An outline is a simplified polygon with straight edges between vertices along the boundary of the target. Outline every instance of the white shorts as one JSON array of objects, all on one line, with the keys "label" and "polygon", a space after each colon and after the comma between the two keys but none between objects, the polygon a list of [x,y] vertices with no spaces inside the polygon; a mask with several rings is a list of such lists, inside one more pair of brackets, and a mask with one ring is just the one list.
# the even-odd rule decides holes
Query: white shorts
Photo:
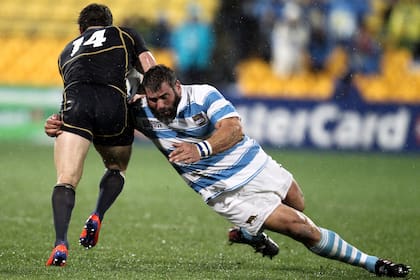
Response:
[{"label": "white shorts", "polygon": [[215,198],[210,200],[207,204],[215,211],[237,226],[244,228],[252,235],[256,235],[260,230],[268,216],[280,205],[285,198],[293,181],[293,175],[271,158],[267,164],[259,174],[247,184],[237,190],[224,193]]}]

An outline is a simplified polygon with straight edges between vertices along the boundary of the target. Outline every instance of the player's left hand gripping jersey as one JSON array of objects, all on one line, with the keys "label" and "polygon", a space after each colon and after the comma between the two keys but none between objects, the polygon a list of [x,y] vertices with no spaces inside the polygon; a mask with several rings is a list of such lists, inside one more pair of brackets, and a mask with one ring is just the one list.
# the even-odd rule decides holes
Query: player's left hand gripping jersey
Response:
[{"label": "player's left hand gripping jersey", "polygon": [[125,92],[126,85],[125,78],[129,70],[133,67],[139,64],[138,59],[139,54],[148,50],[145,46],[143,38],[136,32],[129,28],[122,28],[114,26],[89,29],[67,45],[62,52],[59,58],[59,70],[64,82],[65,87],[70,84],[76,82],[92,83],[110,85],[116,86]]},{"label": "player's left hand gripping jersey", "polygon": [[[200,142],[211,136],[218,121],[226,118],[239,116],[232,104],[223,97],[214,87],[207,85],[182,85],[182,95],[175,119],[168,125],[161,122],[156,118],[147,106],[147,102],[145,98],[134,109],[136,128],[152,141],[160,150],[167,157],[173,149],[172,144],[182,141],[196,143]],[[248,182],[259,173],[268,160],[268,156],[254,140],[246,136],[243,140],[224,152],[212,155],[192,164],[172,163],[174,167],[187,183],[207,201],[223,192],[239,188]]]}]

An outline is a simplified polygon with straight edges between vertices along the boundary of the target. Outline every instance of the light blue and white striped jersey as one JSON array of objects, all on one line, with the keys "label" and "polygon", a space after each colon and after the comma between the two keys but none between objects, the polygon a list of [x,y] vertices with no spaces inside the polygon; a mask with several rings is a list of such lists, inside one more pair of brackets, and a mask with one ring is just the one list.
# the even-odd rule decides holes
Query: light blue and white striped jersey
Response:
[{"label": "light blue and white striped jersey", "polygon": [[[175,119],[168,125],[161,122],[156,118],[148,107],[145,97],[142,101],[141,109],[136,111],[136,128],[152,141],[167,158],[173,149],[173,143],[185,142],[198,143],[210,137],[213,132],[218,121],[226,118],[239,116],[233,105],[215,88],[209,85],[182,85],[182,94]],[[241,187],[257,175],[265,165],[269,157],[262,149],[258,143],[246,135],[243,140],[224,152],[218,153],[191,164],[171,163],[176,170],[180,174],[190,187],[200,194],[206,202],[224,192],[233,190]]]}]

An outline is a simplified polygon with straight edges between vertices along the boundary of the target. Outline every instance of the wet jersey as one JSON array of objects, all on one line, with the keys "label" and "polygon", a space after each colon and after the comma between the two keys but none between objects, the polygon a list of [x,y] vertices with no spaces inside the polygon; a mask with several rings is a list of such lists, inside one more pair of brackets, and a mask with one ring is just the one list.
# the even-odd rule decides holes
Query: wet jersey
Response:
[{"label": "wet jersey", "polygon": [[108,27],[92,28],[87,30],[81,35],[68,44],[64,49],[59,58],[59,70],[64,82],[64,88],[61,109],[61,116],[63,121],[62,130],[76,134],[87,139],[95,144],[106,146],[123,146],[133,144],[133,129],[127,106],[126,77],[130,69],[139,64],[138,57],[140,53],[147,51],[142,37],[132,29],[109,26]]},{"label": "wet jersey", "polygon": [[73,82],[77,82],[108,85],[113,85],[124,91],[126,86],[125,82],[125,78],[130,68],[138,64],[138,55],[147,50],[143,39],[138,33],[131,29],[112,26],[106,27],[87,29],[83,34],[68,44],[62,52],[59,58],[59,70],[64,82],[64,88]]},{"label": "wet jersey", "polygon": [[[135,115],[135,128],[151,139],[166,157],[173,149],[173,143],[182,142],[198,143],[210,137],[214,130],[217,122],[223,119],[231,117],[239,117],[238,113],[230,102],[224,98],[216,88],[208,85],[182,85],[182,96],[177,109],[177,114],[174,120],[168,125],[164,124],[154,117],[147,105],[147,101],[143,99],[141,104],[137,104],[133,111]],[[229,149],[202,159],[192,164],[172,163],[173,166],[188,184],[192,188],[201,195],[204,200],[208,201],[224,192],[233,190],[242,187],[259,174],[270,158],[262,149],[258,143],[245,135],[244,139]]]}]

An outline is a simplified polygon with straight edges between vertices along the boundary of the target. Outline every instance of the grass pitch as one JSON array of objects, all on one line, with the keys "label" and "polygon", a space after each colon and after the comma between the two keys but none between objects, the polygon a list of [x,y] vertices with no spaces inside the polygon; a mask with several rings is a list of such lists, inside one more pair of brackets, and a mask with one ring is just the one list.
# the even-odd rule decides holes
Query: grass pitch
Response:
[{"label": "grass pitch", "polygon": [[[67,266],[61,268],[44,266],[52,248],[54,237],[51,206],[51,193],[55,180],[52,147],[21,143],[0,143],[0,279],[247,279],[375,279],[376,277],[359,268],[318,257],[307,250],[300,244],[286,237],[273,233],[269,234],[280,246],[280,254],[272,260],[264,258],[245,245],[227,245],[227,230],[231,225],[205,205],[199,196],[186,186],[157,150],[148,145],[136,145],[127,175],[127,182],[123,192],[105,216],[98,245],[89,251],[78,246],[78,237],[86,219],[95,206],[98,189],[98,181],[104,170],[99,158],[92,148],[86,163],[84,175],[77,191],[76,202],[68,235],[70,243],[70,253]],[[277,160],[287,167],[295,176],[305,193],[307,207],[305,211],[318,225],[334,230],[350,243],[368,253],[410,264],[413,270],[409,279],[420,279],[420,159],[418,155],[353,154],[346,153],[266,150]]]}]

